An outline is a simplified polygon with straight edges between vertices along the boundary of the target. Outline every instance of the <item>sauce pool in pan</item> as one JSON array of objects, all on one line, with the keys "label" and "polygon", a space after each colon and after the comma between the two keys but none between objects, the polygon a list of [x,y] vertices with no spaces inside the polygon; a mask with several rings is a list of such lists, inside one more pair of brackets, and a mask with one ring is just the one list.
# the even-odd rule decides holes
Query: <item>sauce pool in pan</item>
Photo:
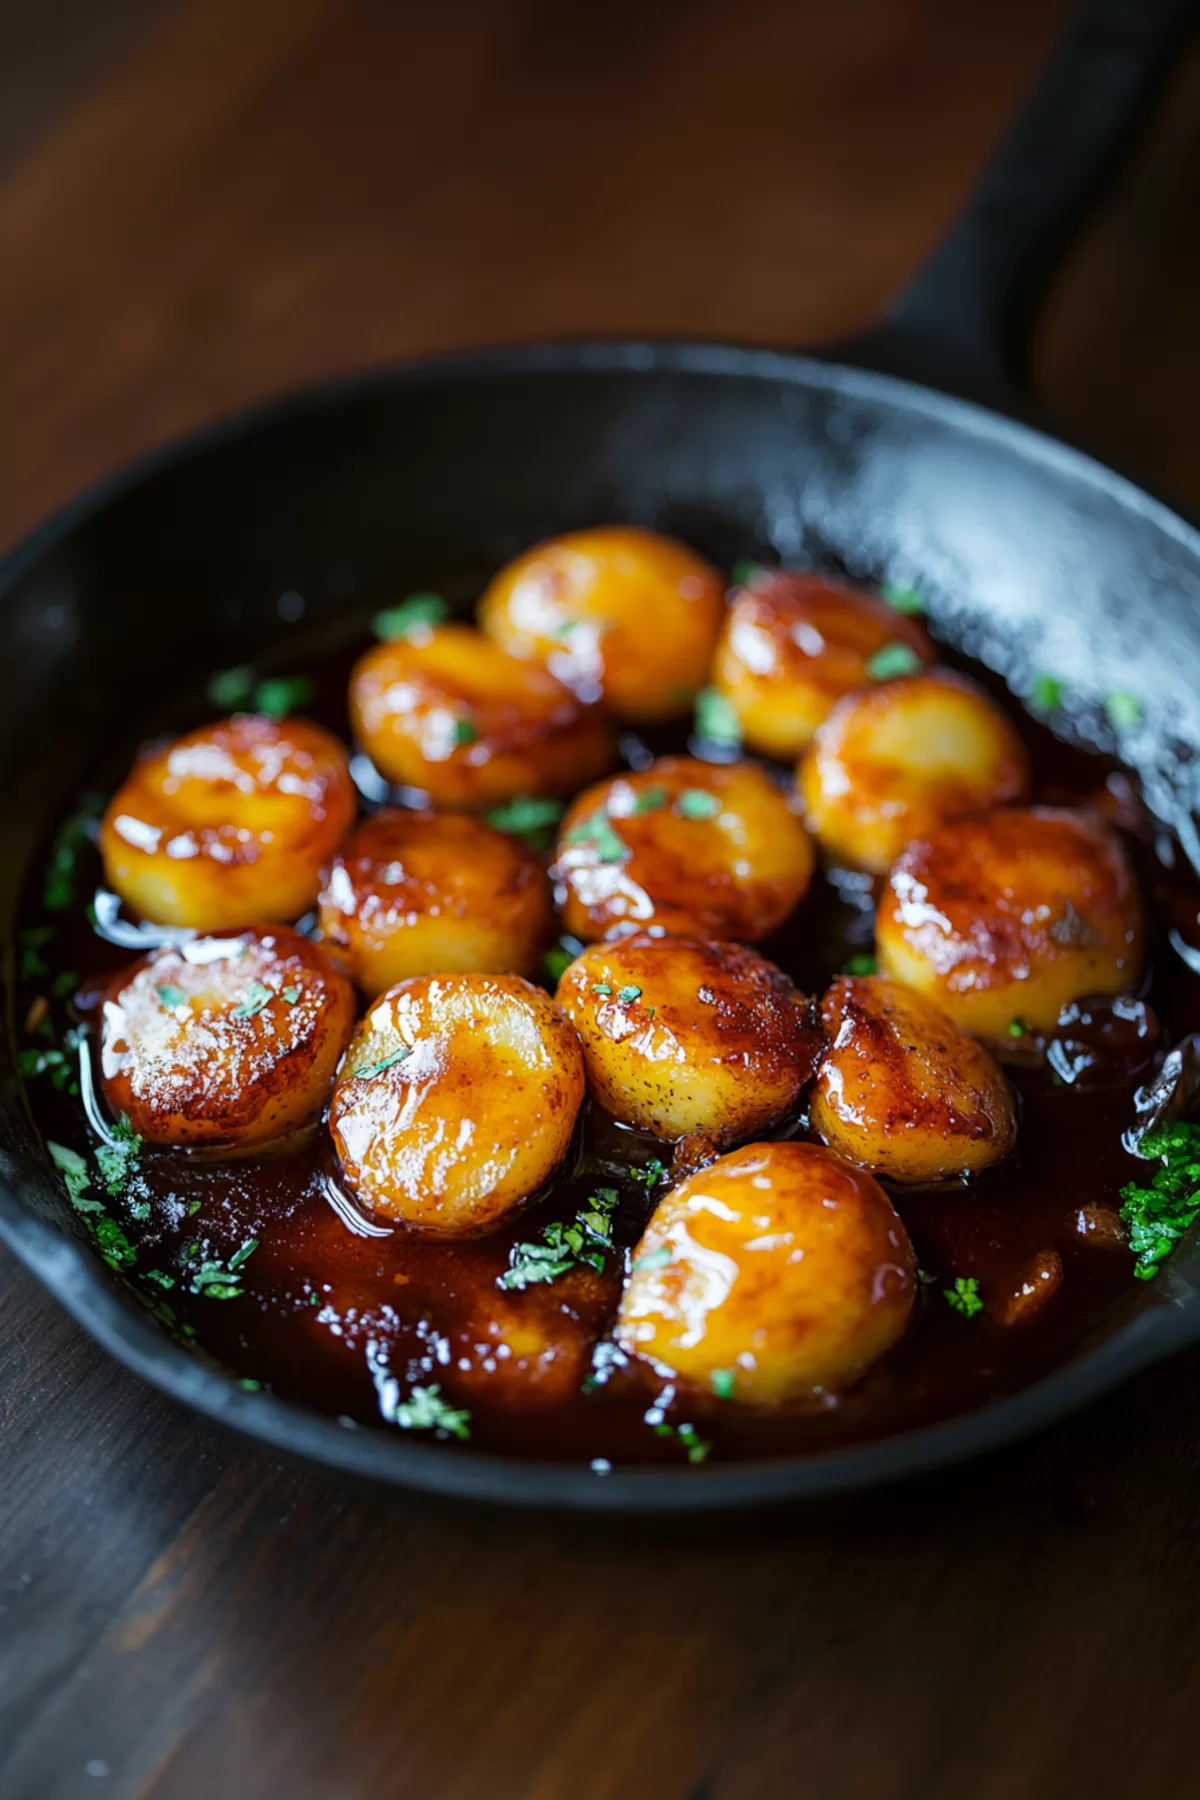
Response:
[{"label": "sauce pool in pan", "polygon": [[[114,1056],[99,1057],[100,1025],[113,978],[187,922],[148,863],[135,909],[108,898],[97,820],[129,765],[117,763],[102,798],[86,797],[53,834],[23,902],[18,1016],[28,1102],[98,1250],[175,1335],[243,1381],[368,1428],[421,1431],[483,1450],[604,1465],[773,1456],[880,1437],[976,1408],[1029,1383],[1109,1331],[1145,1297],[1121,1214],[1121,1188],[1149,1171],[1121,1142],[1165,1050],[1200,1026],[1200,979],[1168,943],[1168,930],[1199,942],[1200,890],[1171,841],[1143,814],[1132,778],[1103,756],[1068,745],[991,681],[924,637],[911,594],[892,612],[881,657],[869,634],[833,668],[817,652],[837,642],[838,589],[804,594],[808,659],[754,712],[754,655],[740,665],[730,619],[773,629],[771,577],[749,577],[725,604],[722,581],[677,547],[642,538],[638,580],[664,583],[708,619],[700,634],[642,587],[627,619],[590,628],[585,603],[571,633],[526,620],[513,600],[522,572],[494,581],[480,613],[490,639],[445,643],[431,596],[383,616],[382,672],[371,691],[357,673],[349,711],[347,682],[365,647],[288,662],[288,681],[229,671],[212,687],[213,713],[296,710],[356,750],[357,813],[421,804],[416,774],[441,816],[472,806],[537,840],[548,863],[555,814],[598,777],[627,772],[625,798],[572,806],[564,839],[586,850],[591,883],[571,879],[560,843],[556,919],[536,873],[517,928],[509,919],[503,846],[473,902],[472,933],[423,941],[385,920],[369,944],[331,941],[356,980],[313,1002],[346,1010],[337,1041],[316,1049],[308,1078],[321,1086],[315,1123],[281,1112],[266,1144],[244,1120],[236,1068],[215,1145],[154,1143],[117,1117]],[[749,1404],[754,1348],[707,1378],[619,1346],[613,1331],[636,1245],[669,1190],[750,1141],[816,1142],[811,1071],[838,1028],[822,998],[842,972],[861,979],[875,968],[874,911],[901,848],[878,821],[844,853],[845,821],[811,752],[800,784],[824,845],[803,898],[789,905],[787,844],[741,916],[681,925],[664,899],[661,922],[673,933],[746,941],[813,1001],[780,1064],[799,1070],[767,1127],[737,1125],[768,1077],[729,1103],[729,1131],[655,1132],[615,1120],[596,1100],[596,1068],[555,1173],[528,1204],[487,1214],[497,1192],[471,1192],[451,1221],[444,1164],[435,1209],[438,1230],[483,1220],[481,1234],[431,1236],[370,1201],[326,1099],[350,1019],[397,982],[451,971],[432,960],[453,944],[454,968],[533,976],[550,995],[579,946],[563,926],[603,939],[613,880],[645,815],[704,821],[711,802],[681,756],[723,773],[740,770],[735,714],[770,755],[741,751],[790,796],[795,753],[847,689],[879,696],[937,656],[990,691],[1013,741],[998,741],[989,800],[1098,812],[1117,834],[1137,878],[1145,914],[1145,966],[1122,992],[1082,998],[1049,1030],[1009,1020],[999,1090],[1015,1147],[967,1176],[925,1186],[877,1171],[912,1243],[916,1292],[908,1322],[857,1378]],[[302,888],[305,857],[328,867],[355,808],[325,806],[326,843],[277,830],[277,849],[238,874],[275,903],[221,894],[207,933],[287,918],[309,939],[323,935]],[[243,974],[233,1032],[300,1033],[310,971],[300,945],[281,1023],[254,998],[269,990]],[[512,733],[492,664],[496,642],[518,651],[529,674],[524,736]],[[520,1152],[534,1167],[544,1121],[522,1088],[513,1099]],[[447,662],[431,695],[406,660],[434,635]],[[691,707],[724,619],[714,689],[704,690],[699,738]],[[495,731],[505,740],[495,762],[462,756]],[[541,672],[566,678],[581,703],[563,708]],[[914,812],[910,836],[939,843],[940,823]],[[173,979],[155,990],[167,1014],[188,1003]],[[399,683],[406,697],[399,722],[377,712]],[[662,639],[638,660],[639,613]],[[398,864],[427,813],[398,826]],[[611,993],[612,983],[589,975],[576,994]],[[619,934],[580,963],[623,951]],[[450,730],[455,756],[429,749]],[[680,1117],[705,1094],[687,1087]],[[428,828],[455,843],[456,823]],[[610,828],[621,846],[603,863]]]}]

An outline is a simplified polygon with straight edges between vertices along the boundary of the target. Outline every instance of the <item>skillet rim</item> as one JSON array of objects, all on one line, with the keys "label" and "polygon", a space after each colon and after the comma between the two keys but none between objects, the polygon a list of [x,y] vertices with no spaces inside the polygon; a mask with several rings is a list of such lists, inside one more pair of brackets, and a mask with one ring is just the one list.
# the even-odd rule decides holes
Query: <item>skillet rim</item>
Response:
[{"label": "skillet rim", "polygon": [[[1200,1296],[1160,1297],[1098,1346],[1010,1397],[917,1430],[839,1449],[704,1468],[630,1467],[600,1474],[590,1468],[461,1450],[355,1427],[266,1393],[247,1393],[164,1334],[144,1307],[112,1277],[90,1245],[31,1213],[14,1184],[0,1177],[0,1235],[21,1263],[111,1356],[158,1390],[271,1449],[386,1486],[515,1507],[652,1513],[709,1511],[829,1496],[916,1475],[993,1450],[1056,1420],[1200,1335]],[[1010,412],[981,404],[884,370],[768,346],[661,339],[582,339],[453,351],[344,373],[266,397],[144,451],[55,510],[0,559],[0,606],[7,592],[73,531],[141,483],[250,434],[377,394],[446,381],[561,373],[675,373],[739,377],[850,394],[938,420],[964,436],[1004,443],[1014,453],[1082,481],[1183,544],[1200,565],[1200,531],[1181,510],[1047,425],[1019,401]]]}]

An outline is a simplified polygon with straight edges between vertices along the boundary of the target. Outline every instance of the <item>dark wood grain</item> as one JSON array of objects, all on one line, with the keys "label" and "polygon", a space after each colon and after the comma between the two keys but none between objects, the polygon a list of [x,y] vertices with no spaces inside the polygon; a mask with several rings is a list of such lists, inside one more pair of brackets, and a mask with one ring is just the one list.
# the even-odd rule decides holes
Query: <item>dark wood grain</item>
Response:
[{"label": "dark wood grain", "polygon": [[[1200,1354],[1178,1360],[1012,1455],[916,1487],[779,1518],[675,1531],[481,1514],[356,1494],[275,1462],[171,1407],[108,1362],[7,1258],[0,1257],[0,1790],[8,1800],[425,1797],[554,1800],[996,1800],[1192,1793],[1200,1677]],[[565,8],[543,0],[450,0],[440,7],[292,0],[210,0],[127,7],[121,32],[97,32],[92,9],[59,0],[44,31],[26,9],[20,67],[37,95],[0,171],[0,539],[10,540],[82,483],[172,432],[296,380],[433,347],[562,331],[659,331],[801,341],[834,338],[872,318],[960,202],[1063,11],[1034,0],[671,3]],[[1074,260],[1048,315],[1038,366],[1042,388],[1075,422],[1200,500],[1195,204],[1200,191],[1200,62],[1184,69],[1155,138]]]}]

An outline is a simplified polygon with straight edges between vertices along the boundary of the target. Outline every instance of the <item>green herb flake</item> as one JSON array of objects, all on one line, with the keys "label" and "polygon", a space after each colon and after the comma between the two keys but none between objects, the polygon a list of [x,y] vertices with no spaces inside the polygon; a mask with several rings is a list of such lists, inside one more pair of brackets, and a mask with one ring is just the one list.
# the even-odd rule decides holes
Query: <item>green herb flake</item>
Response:
[{"label": "green herb flake", "polygon": [[736,1371],[732,1368],[725,1369],[713,1369],[711,1376],[711,1386],[713,1394],[721,1400],[731,1400],[735,1397]]},{"label": "green herb flake", "polygon": [[743,560],[734,564],[730,572],[732,585],[736,587],[744,587],[749,585],[762,570],[763,565],[751,560]]},{"label": "green herb flake", "polygon": [[653,1187],[666,1178],[668,1171],[666,1165],[658,1159],[653,1159],[643,1167],[630,1167],[629,1174],[631,1178],[644,1183],[648,1189]]},{"label": "green herb flake", "polygon": [[562,803],[550,798],[531,796],[518,796],[506,804],[492,809],[486,815],[488,823],[501,832],[521,839],[537,849],[548,849],[564,809]]},{"label": "green herb flake", "polygon": [[414,1387],[407,1400],[397,1403],[391,1415],[392,1422],[406,1430],[431,1430],[440,1436],[451,1436],[464,1442],[470,1438],[470,1410],[453,1408],[442,1398],[439,1384],[425,1387]]},{"label": "green herb flake", "polygon": [[881,590],[882,597],[893,609],[907,616],[919,617],[924,615],[927,610],[924,598],[916,587],[889,583],[884,585]]},{"label": "green herb flake", "polygon": [[866,672],[873,680],[884,681],[915,674],[922,666],[921,659],[909,645],[898,641],[885,644],[867,661]]},{"label": "green herb flake", "polygon": [[23,930],[19,936],[20,958],[20,973],[23,978],[32,978],[48,974],[49,970],[41,951],[54,939],[56,929],[52,924]]},{"label": "green herb flake", "polygon": [[557,985],[566,971],[582,952],[583,946],[580,941],[572,937],[564,937],[548,948],[543,957],[543,967],[548,980]]},{"label": "green herb flake", "polygon": [[937,1278],[934,1274],[919,1266],[916,1272],[918,1284],[927,1286],[936,1284]]},{"label": "green herb flake", "polygon": [[1021,1039],[1028,1034],[1028,1027],[1024,1020],[1015,1017],[1007,1026],[1007,1035],[1013,1039]]},{"label": "green herb flake", "polygon": [[477,727],[469,720],[462,718],[457,718],[454,722],[452,738],[455,747],[465,747],[475,742],[480,734]]},{"label": "green herb flake", "polygon": [[207,697],[211,705],[225,712],[244,710],[252,704],[255,684],[254,669],[248,665],[240,665],[216,673],[210,678],[207,688]]},{"label": "green herb flake", "polygon": [[443,596],[432,592],[415,592],[395,606],[381,610],[372,620],[372,628],[376,636],[384,641],[395,641],[406,637],[421,626],[431,628],[443,622],[449,615],[450,608]]},{"label": "green herb flake", "polygon": [[239,1019],[249,1019],[262,1012],[274,997],[274,991],[259,980],[253,980],[249,985],[243,998],[233,1012],[233,1017]]},{"label": "green herb flake", "polygon": [[1178,1121],[1144,1134],[1137,1149],[1146,1159],[1162,1159],[1147,1186],[1135,1180],[1121,1188],[1121,1218],[1129,1228],[1129,1244],[1135,1260],[1134,1275],[1141,1280],[1153,1279],[1176,1245],[1200,1216],[1200,1125]]},{"label": "green herb flake", "polygon": [[615,829],[609,816],[603,808],[577,823],[568,833],[565,841],[568,846],[587,845],[593,849],[597,861],[602,864],[619,863],[625,860],[628,854],[628,847]]},{"label": "green herb flake", "polygon": [[877,962],[874,955],[867,953],[862,953],[851,956],[842,967],[841,973],[852,976],[867,976],[874,975],[877,971]]},{"label": "green herb flake", "polygon": [[102,1258],[111,1268],[118,1271],[132,1268],[136,1262],[136,1251],[117,1221],[103,1215],[94,1219],[91,1229]]},{"label": "green herb flake", "polygon": [[293,1006],[298,1002],[301,997],[301,987],[294,985],[288,985],[282,989],[282,997],[286,1004]]},{"label": "green herb flake", "polygon": [[684,789],[678,796],[675,809],[679,815],[690,820],[708,820],[717,816],[722,810],[722,803],[718,797],[705,789]]},{"label": "green herb flake", "polygon": [[668,1245],[664,1245],[656,1249],[646,1253],[635,1260],[632,1266],[633,1273],[655,1271],[666,1267],[672,1262],[673,1254],[672,1248]]},{"label": "green herb flake", "polygon": [[517,1243],[511,1248],[509,1269],[498,1279],[498,1286],[507,1290],[522,1290],[531,1285],[552,1282],[577,1267],[586,1266],[602,1274],[613,1247],[613,1218],[619,1197],[616,1189],[602,1188],[588,1199],[568,1224],[556,1220],[543,1228],[540,1239]]},{"label": "green herb flake", "polygon": [[[244,1292],[238,1272],[258,1246],[258,1240],[253,1238],[245,1241],[229,1258],[227,1264],[216,1258],[207,1258],[187,1269],[187,1282],[190,1292],[205,1298],[228,1300],[240,1297]],[[185,1260],[193,1264],[200,1247],[194,1243],[185,1252]]]},{"label": "green herb flake", "polygon": [[662,1420],[654,1425],[654,1430],[657,1436],[675,1438],[686,1451],[688,1463],[698,1464],[706,1460],[712,1448],[711,1443],[700,1436],[693,1424],[685,1423],[675,1426]]},{"label": "green herb flake", "polygon": [[181,988],[173,984],[166,984],[156,988],[157,995],[164,1008],[169,1011],[173,1011],[186,1004],[186,995]]},{"label": "green herb flake", "polygon": [[370,1080],[407,1059],[412,1053],[412,1046],[403,1045],[387,1056],[365,1067],[352,1071],[355,1079]]},{"label": "green herb flake", "polygon": [[86,1161],[78,1152],[52,1141],[47,1141],[47,1148],[56,1167],[64,1180],[69,1198],[73,1206],[82,1213],[103,1212],[102,1202],[87,1196],[92,1182]]},{"label": "green herb flake", "polygon": [[728,700],[716,688],[708,687],[701,690],[696,699],[694,718],[695,736],[702,742],[717,748],[736,750],[740,748],[742,740],[741,727],[737,716]]},{"label": "green herb flake", "polygon": [[1142,721],[1143,711],[1141,704],[1135,696],[1121,692],[1115,692],[1105,696],[1104,709],[1107,717],[1112,726],[1118,731],[1136,728]]},{"label": "green herb flake", "polygon": [[668,795],[667,790],[662,784],[653,784],[636,791],[632,812],[635,817],[662,809],[667,803]]},{"label": "green herb flake", "polygon": [[262,1382],[254,1378],[242,1377],[238,1379],[237,1385],[244,1391],[253,1393],[260,1392],[263,1386]]},{"label": "green herb flake", "polygon": [[1034,710],[1040,713],[1051,713],[1062,705],[1066,690],[1064,681],[1045,673],[1034,678],[1030,692],[1030,704]]},{"label": "green herb flake", "polygon": [[593,984],[592,990],[593,994],[603,998],[611,997],[614,992],[612,985],[606,982]]},{"label": "green herb flake", "polygon": [[276,720],[286,717],[309,703],[313,695],[312,683],[304,676],[268,678],[258,684],[254,693],[254,708],[257,713]]},{"label": "green herb flake", "polygon": [[623,1005],[629,1005],[641,998],[642,990],[639,986],[631,984],[623,986],[618,992],[617,997]]},{"label": "green herb flake", "polygon": [[97,1146],[95,1159],[110,1197],[117,1198],[122,1194],[137,1171],[143,1140],[123,1114],[112,1130],[110,1142]]},{"label": "green herb flake", "polygon": [[96,824],[104,809],[102,797],[91,797],[61,826],[54,840],[43,888],[42,901],[47,911],[60,912],[70,908],[76,897],[76,880],[78,857],[95,834]]},{"label": "green herb flake", "polygon": [[984,1304],[979,1295],[979,1281],[973,1277],[957,1277],[952,1288],[944,1289],[943,1294],[949,1305],[964,1318],[971,1318],[984,1311]]},{"label": "green herb flake", "polygon": [[74,970],[67,969],[59,972],[55,977],[51,985],[51,993],[54,998],[59,999],[67,998],[73,995],[79,987],[81,980],[79,973]]}]

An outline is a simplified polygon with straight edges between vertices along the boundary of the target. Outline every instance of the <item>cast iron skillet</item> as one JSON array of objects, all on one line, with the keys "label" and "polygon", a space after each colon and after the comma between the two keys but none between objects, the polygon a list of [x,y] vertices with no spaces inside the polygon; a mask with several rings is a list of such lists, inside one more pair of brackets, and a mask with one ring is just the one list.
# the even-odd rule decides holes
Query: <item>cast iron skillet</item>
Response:
[{"label": "cast iron skillet", "polygon": [[[317,625],[460,570],[487,572],[539,537],[600,521],[638,521],[675,533],[723,563],[763,550],[784,561],[834,563],[863,578],[920,582],[940,635],[1002,672],[1021,695],[1039,669],[1065,674],[1084,702],[1079,732],[1104,742],[1100,698],[1115,689],[1141,698],[1146,719],[1119,746],[1190,845],[1200,743],[1200,532],[1125,479],[1035,427],[1011,380],[1033,306],[1066,234],[1143,113],[1197,11],[1191,0],[1099,0],[1085,10],[966,215],[881,331],[831,361],[746,347],[631,342],[542,345],[427,361],[320,388],[255,411],[144,460],[61,513],[0,564],[0,736],[7,778],[0,824],[0,907],[9,940],[17,890],[48,819],[113,742],[148,716],[147,695],[176,692],[209,669],[251,659],[279,636],[279,595],[299,591]],[[1200,1251],[1182,1251],[1133,1318],[1067,1366],[1014,1398],[918,1432],[825,1454],[707,1469],[590,1471],[468,1453],[359,1429],[232,1385],[167,1338],[85,1244],[23,1105],[13,1070],[12,941],[5,952],[7,1031],[0,1052],[0,1232],[21,1260],[108,1352],[166,1392],[274,1447],[380,1482],[517,1504],[665,1510],[759,1504],[862,1486],[959,1459],[1041,1425],[1200,1334]]]}]

